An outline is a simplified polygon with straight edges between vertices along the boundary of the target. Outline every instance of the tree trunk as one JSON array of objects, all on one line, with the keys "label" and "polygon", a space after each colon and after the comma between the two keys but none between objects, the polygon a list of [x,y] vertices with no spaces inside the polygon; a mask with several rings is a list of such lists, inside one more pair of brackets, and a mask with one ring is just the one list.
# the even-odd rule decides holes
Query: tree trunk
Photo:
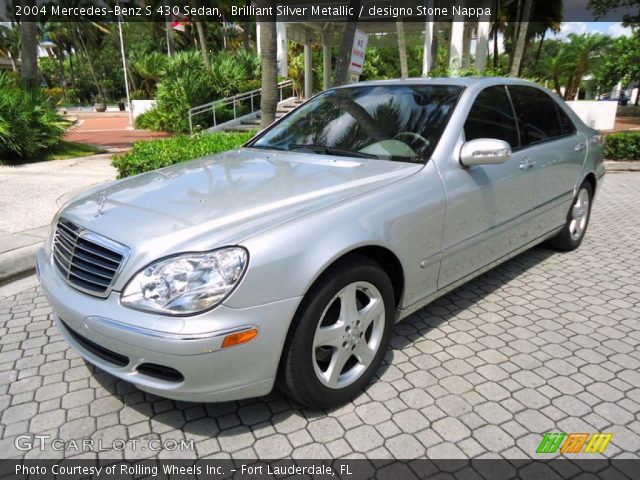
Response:
[{"label": "tree trunk", "polygon": [[493,46],[493,66],[494,70],[497,70],[499,65],[499,56],[498,35],[500,28],[499,24],[500,18],[500,0],[496,0],[495,15],[494,29]]},{"label": "tree trunk", "polygon": [[397,39],[400,62],[401,74],[401,78],[405,79],[409,77],[408,66],[406,48],[405,43],[405,39],[404,26],[402,21],[397,21],[396,23]]},{"label": "tree trunk", "polygon": [[439,28],[439,23],[434,21],[433,24],[433,32],[431,46],[431,52],[432,62],[431,66],[430,73],[436,71],[438,67],[438,58],[439,38],[438,34]]},{"label": "tree trunk", "polygon": [[[250,33],[249,31],[250,27],[250,23],[247,21],[244,22],[243,33],[243,47],[246,52],[250,49]],[[245,6],[250,6],[251,4],[251,0],[245,0]]]},{"label": "tree trunk", "polygon": [[30,88],[37,88],[38,84],[37,46],[37,23],[24,21],[20,23],[21,33],[21,79],[24,84]]},{"label": "tree trunk", "polygon": [[514,51],[513,60],[511,67],[510,76],[515,77],[519,75],[524,55],[527,37],[529,20],[532,2],[532,0],[525,0],[522,16],[522,21],[519,26],[517,40]]},{"label": "tree trunk", "polygon": [[334,86],[339,86],[348,83],[349,77],[349,67],[357,23],[357,20],[360,9],[360,0],[349,0],[349,7],[353,13],[355,14],[349,17],[344,31],[336,60]]},{"label": "tree trunk", "polygon": [[199,41],[205,67],[207,70],[211,70],[211,66],[208,53],[207,48],[206,38],[203,25],[201,21],[195,21]]},{"label": "tree trunk", "polygon": [[73,53],[71,48],[70,47],[67,51],[69,59],[70,79],[71,85],[75,92],[77,93],[76,87],[75,74],[74,68],[73,65],[73,58],[72,60]]},{"label": "tree trunk", "polygon": [[542,47],[545,39],[546,34],[546,30],[545,30],[542,35],[536,54],[534,64],[537,67],[541,54]]},{"label": "tree trunk", "polygon": [[565,92],[563,98],[565,100],[567,100],[569,97],[571,89],[572,89],[573,81],[574,80],[572,75],[570,75],[565,88]]},{"label": "tree trunk", "polygon": [[92,60],[87,48],[81,32],[77,31],[77,36],[84,54],[87,60],[90,71],[94,80],[99,98],[98,100],[106,102],[106,96],[98,79]]},{"label": "tree trunk", "polygon": [[[260,37],[261,75],[262,92],[261,93],[261,119],[260,128],[263,129],[275,121],[275,117],[278,99],[277,74],[277,34],[276,29],[275,16],[267,17],[260,16],[256,19],[260,22]],[[267,0],[261,0],[257,2],[257,6],[262,7],[266,7],[273,6],[274,2]]]}]

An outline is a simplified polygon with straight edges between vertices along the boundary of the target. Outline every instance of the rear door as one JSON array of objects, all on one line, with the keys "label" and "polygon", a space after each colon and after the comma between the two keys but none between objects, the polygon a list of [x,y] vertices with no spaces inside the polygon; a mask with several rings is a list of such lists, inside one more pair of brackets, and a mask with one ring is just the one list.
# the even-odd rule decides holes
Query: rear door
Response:
[{"label": "rear door", "polygon": [[584,135],[579,133],[569,117],[548,93],[535,87],[509,85],[508,89],[518,118],[523,153],[532,171],[536,172],[536,179],[532,205],[533,209],[532,226],[534,238],[545,234],[564,223],[573,195],[573,189],[582,169],[587,149]]},{"label": "rear door", "polygon": [[443,252],[438,287],[443,288],[495,261],[529,241],[528,223],[536,174],[523,163],[527,154],[518,150],[520,143],[514,112],[505,85],[487,87],[478,94],[468,114],[464,127],[464,141],[480,138],[491,138],[503,140],[510,144],[514,152],[506,163],[493,165],[477,165],[465,168],[453,161],[445,163],[440,169],[446,191],[446,210],[443,234]]}]

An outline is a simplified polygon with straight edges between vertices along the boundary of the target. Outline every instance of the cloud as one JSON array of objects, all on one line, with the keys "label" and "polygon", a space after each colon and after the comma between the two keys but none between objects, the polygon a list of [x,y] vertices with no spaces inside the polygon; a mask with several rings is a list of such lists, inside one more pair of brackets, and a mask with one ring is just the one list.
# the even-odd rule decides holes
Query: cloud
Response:
[{"label": "cloud", "polygon": [[588,26],[586,22],[563,22],[561,25],[561,30],[556,35],[557,37],[566,38],[569,34],[573,33],[578,34],[583,34],[588,32],[589,30]]},{"label": "cloud", "polygon": [[621,24],[613,24],[607,29],[606,33],[611,37],[616,38],[621,36],[625,36],[629,37],[633,34],[630,27],[625,27]]}]

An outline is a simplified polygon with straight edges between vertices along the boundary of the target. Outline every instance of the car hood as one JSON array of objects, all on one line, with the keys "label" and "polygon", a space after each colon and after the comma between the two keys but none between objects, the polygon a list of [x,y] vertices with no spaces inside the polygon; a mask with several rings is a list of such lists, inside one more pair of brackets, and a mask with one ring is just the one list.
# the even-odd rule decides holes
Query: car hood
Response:
[{"label": "car hood", "polygon": [[62,215],[80,225],[138,251],[153,250],[155,259],[164,252],[207,249],[238,242],[261,231],[345,199],[382,186],[419,171],[423,165],[370,159],[353,159],[333,156],[245,148],[183,163],[114,182],[94,189],[75,198],[63,210]]}]

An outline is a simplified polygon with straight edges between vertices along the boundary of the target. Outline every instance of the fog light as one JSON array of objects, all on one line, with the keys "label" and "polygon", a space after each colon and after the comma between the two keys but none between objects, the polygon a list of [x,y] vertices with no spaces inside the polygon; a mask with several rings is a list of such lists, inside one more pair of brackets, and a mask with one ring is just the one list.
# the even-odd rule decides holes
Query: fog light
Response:
[{"label": "fog light", "polygon": [[254,328],[253,329],[247,330],[240,332],[228,335],[225,337],[222,343],[222,348],[226,348],[249,342],[258,336],[258,330]]}]

